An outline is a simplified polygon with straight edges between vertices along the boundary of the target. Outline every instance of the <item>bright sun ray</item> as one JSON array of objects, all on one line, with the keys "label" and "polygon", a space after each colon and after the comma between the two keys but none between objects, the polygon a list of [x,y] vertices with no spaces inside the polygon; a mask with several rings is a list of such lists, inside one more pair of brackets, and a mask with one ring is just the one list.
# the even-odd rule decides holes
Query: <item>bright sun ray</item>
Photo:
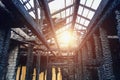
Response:
[{"label": "bright sun ray", "polygon": [[61,48],[68,48],[73,44],[74,40],[72,32],[69,31],[65,31],[61,33],[62,34],[57,35],[58,42]]}]

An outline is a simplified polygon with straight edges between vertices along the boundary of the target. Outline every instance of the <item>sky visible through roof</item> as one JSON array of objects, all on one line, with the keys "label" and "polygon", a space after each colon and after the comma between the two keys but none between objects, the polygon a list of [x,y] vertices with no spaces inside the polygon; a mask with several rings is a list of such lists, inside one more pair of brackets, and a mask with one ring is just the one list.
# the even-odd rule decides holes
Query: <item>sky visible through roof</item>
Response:
[{"label": "sky visible through roof", "polygon": [[[64,19],[66,19],[66,24],[62,27],[56,31],[56,34],[63,33],[61,32],[65,31],[69,29],[69,27],[71,27],[73,19],[74,9],[75,0],[54,0],[48,3],[51,15],[52,18],[56,18],[61,19],[59,18]],[[79,35],[83,35],[86,33],[86,30],[89,24],[95,13],[95,12],[97,9],[101,1],[102,0],[80,0],[79,6],[77,14],[77,18],[76,19],[74,29],[77,31],[75,32],[79,32]],[[28,10],[32,8],[33,6],[34,8],[34,3],[33,5],[34,0],[30,0],[29,3],[28,2],[25,6],[25,8]],[[34,18],[35,18],[34,11],[29,12],[30,15]],[[38,14],[39,19],[41,18],[40,15],[40,10],[38,7],[38,12],[39,16]],[[26,0],[19,0],[22,2],[28,1]],[[83,36],[79,36],[81,37]]]},{"label": "sky visible through roof", "polygon": [[[80,0],[80,4],[82,5],[79,5],[78,13],[75,26],[74,28],[79,30],[84,29],[82,30],[87,29],[85,28],[89,25],[90,21],[94,15],[96,10],[98,7],[101,1],[102,0]],[[66,7],[68,7],[69,6],[71,7],[68,8],[66,9],[65,10],[54,15],[52,15],[52,18],[56,18],[54,17],[60,18],[64,18],[68,16],[70,17],[66,19],[66,24],[68,24],[68,25],[65,26],[71,26],[71,25],[67,23],[71,23],[72,22],[72,18],[74,17],[71,16],[69,15],[71,15],[75,12],[73,12],[74,10],[74,1],[76,0],[53,0],[53,1],[49,3],[50,12],[51,14],[55,13],[55,12],[65,8]],[[33,0],[30,0],[28,5],[28,2],[25,7],[27,9],[31,9],[29,8],[34,7]],[[31,12],[28,13],[31,15],[34,19],[35,17],[35,16],[32,10]],[[39,10],[38,8],[38,14],[41,14],[40,13],[40,8]],[[21,2],[24,2],[28,0],[26,0],[21,0]],[[39,19],[40,17],[40,15],[39,15]],[[69,5],[72,5],[72,6]]]}]

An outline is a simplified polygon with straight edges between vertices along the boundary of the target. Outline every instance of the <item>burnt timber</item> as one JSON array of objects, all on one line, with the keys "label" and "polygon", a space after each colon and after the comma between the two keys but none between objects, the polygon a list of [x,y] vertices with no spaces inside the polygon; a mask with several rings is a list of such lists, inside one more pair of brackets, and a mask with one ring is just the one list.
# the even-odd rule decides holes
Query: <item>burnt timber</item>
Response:
[{"label": "burnt timber", "polygon": [[[71,0],[72,4],[67,5],[68,0],[64,0],[64,7],[52,12],[51,9],[50,4],[57,0],[0,0],[0,80],[120,80],[120,23],[120,0],[101,0],[100,5],[96,9],[92,6],[96,0],[91,0],[91,6],[87,4],[89,0],[85,0],[84,4],[80,1],[84,0]],[[76,43],[77,41],[77,47],[73,48],[74,45],[70,45],[68,48],[62,49],[61,48],[57,35],[63,34],[62,33],[67,30],[77,34]],[[89,13],[95,13],[91,19]],[[87,16],[84,16],[85,10],[88,12]],[[65,29],[60,32],[59,29]],[[84,20],[83,23],[80,21]],[[87,26],[87,21],[89,23]],[[69,11],[69,15],[67,14]]]}]

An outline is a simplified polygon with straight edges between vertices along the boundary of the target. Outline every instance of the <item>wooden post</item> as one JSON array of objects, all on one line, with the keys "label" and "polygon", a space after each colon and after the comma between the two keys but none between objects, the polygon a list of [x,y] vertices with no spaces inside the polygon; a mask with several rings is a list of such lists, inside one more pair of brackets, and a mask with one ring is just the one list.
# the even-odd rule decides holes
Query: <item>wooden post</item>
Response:
[{"label": "wooden post", "polygon": [[33,64],[32,66],[33,62],[33,45],[29,44],[28,43],[28,48],[27,61],[26,68],[27,66],[26,73],[26,80],[32,80],[33,68]]}]

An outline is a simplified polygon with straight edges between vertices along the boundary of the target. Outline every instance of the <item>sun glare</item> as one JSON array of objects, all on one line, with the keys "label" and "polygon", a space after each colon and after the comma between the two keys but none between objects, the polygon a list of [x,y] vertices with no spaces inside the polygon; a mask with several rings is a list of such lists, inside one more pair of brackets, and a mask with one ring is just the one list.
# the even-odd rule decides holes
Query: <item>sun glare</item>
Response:
[{"label": "sun glare", "polygon": [[73,41],[73,37],[71,32],[69,31],[65,31],[62,33],[58,36],[57,35],[58,42],[59,40],[60,47],[65,48],[65,47],[69,47]]}]

